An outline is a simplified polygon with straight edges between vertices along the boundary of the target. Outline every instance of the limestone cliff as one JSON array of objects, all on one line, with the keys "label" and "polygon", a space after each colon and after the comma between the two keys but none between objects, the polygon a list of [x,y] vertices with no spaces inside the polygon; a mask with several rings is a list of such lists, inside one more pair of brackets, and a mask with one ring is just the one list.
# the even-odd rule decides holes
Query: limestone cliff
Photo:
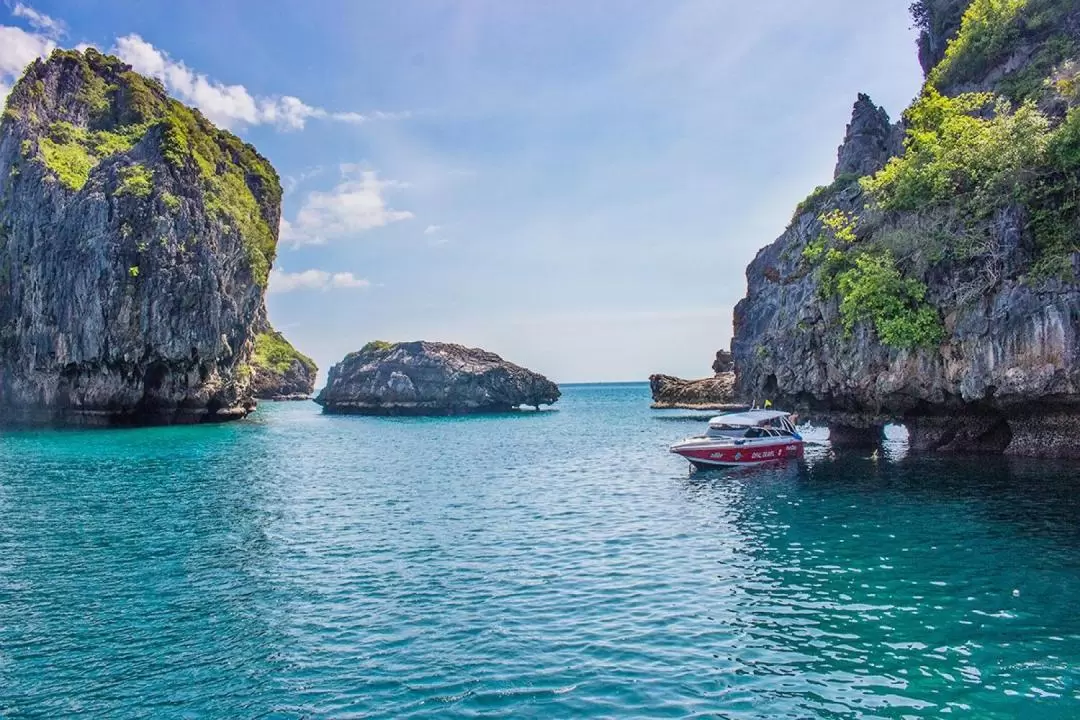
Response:
[{"label": "limestone cliff", "polygon": [[920,48],[929,69],[923,93],[905,114],[903,149],[878,140],[894,133],[883,111],[873,111],[861,97],[839,157],[836,182],[807,198],[780,239],[760,252],[747,270],[748,292],[736,309],[733,348],[741,396],[774,399],[830,422],[839,438],[872,442],[884,421],[899,420],[909,425],[914,449],[1080,456],[1080,118],[1080,5],[1066,0],[942,0],[915,4],[928,10]]},{"label": "limestone cliff", "polygon": [[139,76],[120,60],[90,51],[55,51],[48,60],[34,62],[10,94],[0,129],[0,412],[5,420],[93,423],[191,422],[240,418],[251,409],[247,363],[253,348],[253,324],[262,312],[264,289],[276,248],[281,192],[277,174],[252,146],[215,127],[199,113],[168,97],[159,83]]}]

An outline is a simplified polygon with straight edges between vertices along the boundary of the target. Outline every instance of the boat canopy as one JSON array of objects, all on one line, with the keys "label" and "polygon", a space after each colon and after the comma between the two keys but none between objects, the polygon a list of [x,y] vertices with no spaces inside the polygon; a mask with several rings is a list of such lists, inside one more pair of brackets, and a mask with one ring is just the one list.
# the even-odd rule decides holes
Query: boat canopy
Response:
[{"label": "boat canopy", "polygon": [[728,414],[715,417],[710,420],[710,427],[719,427],[723,426],[734,427],[755,427],[765,425],[777,419],[789,417],[790,413],[776,410],[753,410],[745,412]]}]

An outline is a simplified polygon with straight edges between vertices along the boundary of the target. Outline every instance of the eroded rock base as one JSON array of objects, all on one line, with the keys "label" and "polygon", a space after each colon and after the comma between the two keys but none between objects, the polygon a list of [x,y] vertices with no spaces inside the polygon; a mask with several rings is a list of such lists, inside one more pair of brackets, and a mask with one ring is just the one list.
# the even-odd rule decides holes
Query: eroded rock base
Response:
[{"label": "eroded rock base", "polygon": [[908,417],[903,421],[909,432],[909,448],[915,452],[968,453],[1003,453],[1009,445],[1013,434],[1005,418],[998,414],[982,414]]},{"label": "eroded rock base", "polygon": [[1011,441],[1004,450],[1005,454],[1016,456],[1080,459],[1080,408],[1074,409],[1059,409],[1048,412],[1017,412],[1008,416],[1008,425],[1012,433]]},{"label": "eroded rock base", "polygon": [[833,447],[854,448],[871,448],[880,446],[884,438],[884,426],[876,424],[861,426],[855,426],[843,424],[831,423],[828,425],[830,434],[829,439]]}]

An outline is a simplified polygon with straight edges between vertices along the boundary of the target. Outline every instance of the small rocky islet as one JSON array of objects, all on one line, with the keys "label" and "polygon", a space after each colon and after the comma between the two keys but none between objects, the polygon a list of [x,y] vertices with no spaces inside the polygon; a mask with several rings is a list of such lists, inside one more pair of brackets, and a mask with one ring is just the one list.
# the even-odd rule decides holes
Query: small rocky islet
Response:
[{"label": "small rocky islet", "polygon": [[714,377],[693,380],[688,380],[664,374],[655,374],[649,377],[654,409],[683,409],[729,411],[745,409],[748,405],[738,402],[735,392],[735,382],[734,363],[730,352],[723,350],[717,352],[713,365]]},{"label": "small rocky islet", "polygon": [[492,352],[455,344],[421,341],[394,343],[375,341],[350,354],[330,369],[327,384],[315,400],[327,413],[389,416],[456,415],[508,412],[525,407],[539,408],[556,402],[561,394],[557,385],[545,377],[507,361]]}]

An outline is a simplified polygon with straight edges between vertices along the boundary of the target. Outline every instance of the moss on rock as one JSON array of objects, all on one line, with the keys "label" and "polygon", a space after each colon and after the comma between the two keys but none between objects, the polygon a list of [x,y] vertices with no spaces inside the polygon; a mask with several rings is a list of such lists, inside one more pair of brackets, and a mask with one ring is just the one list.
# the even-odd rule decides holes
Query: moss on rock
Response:
[{"label": "moss on rock", "polygon": [[317,368],[313,360],[299,351],[288,342],[280,332],[269,330],[258,334],[255,338],[255,349],[251,362],[254,366],[271,370],[277,373],[285,373],[296,360],[312,373],[316,372]]}]

